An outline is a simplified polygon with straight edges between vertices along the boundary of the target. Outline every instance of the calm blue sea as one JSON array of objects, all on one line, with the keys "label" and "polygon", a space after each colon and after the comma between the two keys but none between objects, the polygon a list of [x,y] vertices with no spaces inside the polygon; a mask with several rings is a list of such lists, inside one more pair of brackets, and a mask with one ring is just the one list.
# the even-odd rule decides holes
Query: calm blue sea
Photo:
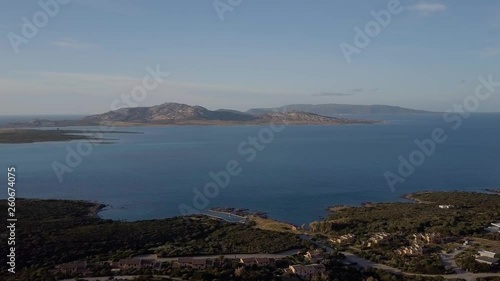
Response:
[{"label": "calm blue sea", "polygon": [[[65,174],[63,183],[59,182],[51,165],[55,161],[65,165],[68,146],[74,150],[79,142],[0,145],[0,168],[6,170],[7,166],[14,165],[18,168],[18,197],[84,199],[111,204],[115,209],[103,212],[105,218],[134,220],[160,218],[179,215],[178,204],[192,205],[195,188],[200,190],[211,181],[209,173],[224,170],[228,161],[235,160],[240,163],[243,172],[231,178],[230,184],[209,201],[208,207],[238,207],[266,212],[272,217],[298,224],[307,223],[326,215],[325,209],[331,205],[343,204],[356,205],[369,201],[378,202],[401,200],[400,196],[406,193],[424,190],[479,190],[500,186],[500,114],[477,114],[463,121],[462,127],[453,132],[449,123],[444,122],[441,115],[413,116],[376,116],[380,119],[388,120],[389,124],[334,126],[289,126],[274,136],[274,140],[257,153],[255,160],[248,162],[238,152],[238,145],[250,136],[256,136],[263,126],[208,126],[123,128],[144,133],[135,135],[123,134],[107,136],[117,139],[116,143],[96,146],[93,150],[72,173]],[[413,140],[429,138],[434,128],[442,128],[448,133],[448,141],[438,145],[435,152],[403,183],[398,185],[393,193],[388,186],[383,173],[388,170],[397,173],[399,155],[406,157],[416,148]],[[1,172],[0,182],[6,182],[6,172]],[[0,198],[6,198],[6,192],[2,192]]]}]

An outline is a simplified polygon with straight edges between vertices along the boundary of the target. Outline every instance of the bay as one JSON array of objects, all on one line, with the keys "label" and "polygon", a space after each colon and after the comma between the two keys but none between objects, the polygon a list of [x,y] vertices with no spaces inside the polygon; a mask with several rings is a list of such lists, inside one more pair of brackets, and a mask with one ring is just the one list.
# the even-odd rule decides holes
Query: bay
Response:
[{"label": "bay", "polygon": [[[203,210],[213,207],[236,207],[265,212],[274,218],[298,224],[308,223],[326,215],[327,206],[342,204],[358,205],[364,202],[384,202],[401,200],[403,194],[425,190],[458,190],[479,191],[500,186],[500,114],[473,114],[456,131],[438,115],[409,115],[375,116],[388,123],[372,125],[320,126],[287,126],[283,131],[275,133],[271,142],[261,151],[257,151],[255,159],[247,161],[248,154],[238,153],[238,146],[252,136],[256,136],[267,126],[200,126],[126,127],[123,131],[136,131],[144,134],[110,134],[104,136],[117,140],[112,144],[103,144],[91,147],[93,151],[59,181],[53,169],[54,163],[67,164],[68,151],[77,150],[80,142],[62,143],[8,144],[0,145],[0,169],[6,170],[8,166],[15,165],[18,171],[17,187],[18,197],[35,198],[77,199],[90,200],[110,204],[114,208],[100,213],[105,218],[128,220],[154,219],[180,215],[179,204],[194,206],[195,189],[202,193],[205,185],[213,181],[209,173],[223,171],[230,160],[238,161],[242,173],[231,177],[228,186],[220,189],[215,198],[207,198],[208,203]],[[408,159],[408,155],[417,148],[414,141],[429,138],[434,128],[442,128],[447,134],[447,142],[436,145],[436,151],[403,182],[398,184],[393,192],[389,187],[383,173],[390,171],[397,174],[400,155]],[[0,182],[7,182],[6,173],[0,173]],[[0,198],[6,198],[6,192],[2,192]],[[374,116],[354,116],[370,118]]]}]

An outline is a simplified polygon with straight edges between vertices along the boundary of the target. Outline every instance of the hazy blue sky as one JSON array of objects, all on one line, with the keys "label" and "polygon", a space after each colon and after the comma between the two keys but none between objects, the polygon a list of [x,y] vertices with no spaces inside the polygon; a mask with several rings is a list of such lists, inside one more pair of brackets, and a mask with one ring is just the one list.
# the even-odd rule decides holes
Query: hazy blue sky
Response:
[{"label": "hazy blue sky", "polygon": [[[246,0],[226,13],[221,21],[212,1],[177,0],[161,1],[130,1],[74,0],[65,5],[31,38],[19,46],[19,53],[15,53],[8,36],[10,31],[22,37],[23,17],[31,21],[36,13],[42,10],[37,1],[3,1],[0,13],[0,115],[18,114],[95,113],[109,110],[111,102],[123,94],[129,94],[147,73],[146,67],[160,65],[161,70],[170,73],[169,77],[140,104],[146,106],[169,101],[203,105],[211,109],[224,108],[247,109],[253,107],[267,107],[295,103],[386,104],[433,110],[445,110],[474,92],[478,76],[492,74],[495,80],[500,80],[500,2],[496,0],[471,1],[467,0],[433,1],[401,0],[404,11],[392,15],[392,19],[360,54],[353,54],[351,63],[347,62],[339,46],[343,42],[354,44],[355,26],[363,28],[373,17],[369,12],[387,9],[388,0],[344,1]],[[481,105],[480,111],[500,111],[500,88],[494,97]]]}]

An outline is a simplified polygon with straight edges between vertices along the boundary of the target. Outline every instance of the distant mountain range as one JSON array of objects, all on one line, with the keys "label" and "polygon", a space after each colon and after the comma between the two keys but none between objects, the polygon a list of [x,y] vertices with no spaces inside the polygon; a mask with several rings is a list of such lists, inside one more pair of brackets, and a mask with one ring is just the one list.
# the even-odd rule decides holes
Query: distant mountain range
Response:
[{"label": "distant mountain range", "polygon": [[352,124],[370,124],[380,122],[362,119],[340,118],[339,115],[399,114],[433,114],[434,112],[404,108],[395,106],[379,105],[361,105],[327,104],[312,105],[308,104],[295,104],[274,108],[257,108],[242,112],[236,110],[224,109],[212,111],[200,106],[193,106],[176,103],[164,103],[164,104],[148,107],[124,108],[100,114],[88,116],[78,120],[35,120],[28,122],[11,123],[4,127],[18,128],[33,127],[55,127],[78,126],[90,126],[110,123],[116,126],[147,125],[229,125],[248,124],[285,123],[292,125],[329,125]]},{"label": "distant mountain range", "polygon": [[124,108],[97,115],[88,116],[82,119],[85,121],[104,122],[108,121],[121,122],[132,122],[147,123],[164,122],[166,121],[173,122],[193,120],[208,120],[231,121],[251,121],[255,119],[255,116],[236,111],[224,110],[212,111],[200,106],[190,106],[185,104],[171,103],[165,103],[160,105],[149,107],[144,107]]},{"label": "distant mountain range", "polygon": [[362,119],[350,119],[335,117],[324,116],[310,112],[296,111],[287,109],[282,111],[268,109],[264,110],[260,113],[252,112],[254,114],[227,109],[223,109],[212,111],[200,106],[192,106],[184,104],[174,103],[165,103],[160,105],[148,107],[144,107],[124,108],[100,114],[85,117],[80,120],[35,120],[28,122],[13,123],[8,125],[8,127],[54,127],[77,126],[88,126],[104,124],[112,124],[118,126],[145,125],[222,125],[255,124],[264,124],[272,122],[279,124],[302,125],[329,125],[352,124],[367,124],[378,123],[378,121],[374,121]]},{"label": "distant mountain range", "polygon": [[149,107],[124,108],[102,114],[88,116],[80,120],[84,123],[103,123],[108,122],[156,124],[198,125],[235,124],[260,124],[272,122],[294,124],[332,124],[350,124],[359,123],[366,124],[373,123],[374,121],[355,119],[349,119],[323,116],[309,112],[291,111],[286,111],[282,112],[269,110],[260,114],[251,114],[233,110],[223,109],[212,111],[200,106],[192,106],[184,104],[174,103],[165,103],[160,105]]},{"label": "distant mountain range", "polygon": [[299,111],[317,114],[326,116],[349,115],[359,115],[382,114],[433,114],[437,112],[410,109],[396,106],[380,105],[359,105],[337,104],[319,104],[315,105],[311,104],[293,104],[275,108],[256,108],[246,111],[247,114],[257,115],[275,111],[283,112],[292,111]]}]

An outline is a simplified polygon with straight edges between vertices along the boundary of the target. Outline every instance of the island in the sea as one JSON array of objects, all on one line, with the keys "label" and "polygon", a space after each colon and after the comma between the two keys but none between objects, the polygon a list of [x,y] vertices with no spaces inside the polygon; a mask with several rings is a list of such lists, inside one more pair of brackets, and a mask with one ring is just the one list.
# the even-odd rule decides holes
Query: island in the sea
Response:
[{"label": "island in the sea", "polygon": [[79,120],[34,120],[30,122],[10,123],[9,127],[25,128],[28,127],[53,127],[76,126],[96,126],[100,125],[127,126],[160,125],[256,125],[274,123],[278,124],[297,125],[333,125],[356,124],[368,124],[379,123],[379,121],[375,121],[363,119],[351,119],[327,116],[301,111],[271,111],[260,114],[253,114],[232,110],[223,109],[219,110],[209,110],[200,106],[193,106],[177,103],[164,103],[164,104],[148,107],[139,107],[123,108],[96,115],[87,116]]}]

